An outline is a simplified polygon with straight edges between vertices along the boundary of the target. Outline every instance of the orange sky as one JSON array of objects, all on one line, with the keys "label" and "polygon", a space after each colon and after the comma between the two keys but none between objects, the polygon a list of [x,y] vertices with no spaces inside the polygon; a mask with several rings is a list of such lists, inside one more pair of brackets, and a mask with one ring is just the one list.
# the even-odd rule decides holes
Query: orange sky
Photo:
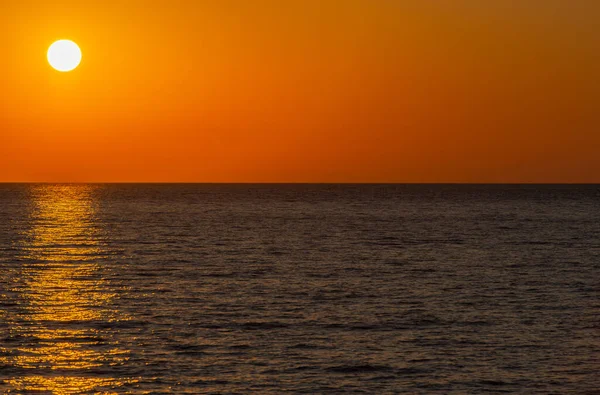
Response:
[{"label": "orange sky", "polygon": [[[590,0],[341,0],[119,0],[3,0],[0,5],[0,32],[3,36],[0,69],[0,181],[86,182],[600,182],[600,1]],[[76,41],[83,51],[83,63],[73,73],[55,72],[46,61],[46,50],[53,41],[64,38]]]}]

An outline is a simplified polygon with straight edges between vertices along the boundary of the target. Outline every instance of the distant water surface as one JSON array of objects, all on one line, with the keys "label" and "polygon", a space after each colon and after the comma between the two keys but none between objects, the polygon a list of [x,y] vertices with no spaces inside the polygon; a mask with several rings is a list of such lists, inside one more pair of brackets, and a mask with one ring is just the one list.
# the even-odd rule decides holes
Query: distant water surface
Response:
[{"label": "distant water surface", "polygon": [[600,186],[324,185],[5,185],[0,185],[0,391],[4,393],[97,394],[304,393],[478,393],[501,392],[540,393],[597,393],[600,384]]}]

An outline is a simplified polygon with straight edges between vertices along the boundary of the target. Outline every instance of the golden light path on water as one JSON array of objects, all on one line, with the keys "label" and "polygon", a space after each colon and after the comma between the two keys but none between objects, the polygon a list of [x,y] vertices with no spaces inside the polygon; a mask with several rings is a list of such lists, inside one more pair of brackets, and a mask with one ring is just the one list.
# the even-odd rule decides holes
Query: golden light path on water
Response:
[{"label": "golden light path on water", "polygon": [[20,297],[23,306],[11,329],[13,337],[28,339],[16,350],[0,362],[16,368],[25,373],[5,381],[17,393],[24,391],[39,391],[58,395],[90,392],[107,394],[126,383],[121,379],[90,375],[90,369],[121,365],[127,361],[128,351],[115,341],[109,330],[95,324],[119,321],[126,319],[114,306],[115,290],[106,276],[109,269],[100,264],[100,260],[106,257],[109,252],[103,242],[104,232],[97,219],[94,197],[95,186],[66,185],[62,186],[40,185],[31,187],[32,206],[30,212],[31,227],[24,236],[21,248],[23,261],[19,283],[14,290]]}]

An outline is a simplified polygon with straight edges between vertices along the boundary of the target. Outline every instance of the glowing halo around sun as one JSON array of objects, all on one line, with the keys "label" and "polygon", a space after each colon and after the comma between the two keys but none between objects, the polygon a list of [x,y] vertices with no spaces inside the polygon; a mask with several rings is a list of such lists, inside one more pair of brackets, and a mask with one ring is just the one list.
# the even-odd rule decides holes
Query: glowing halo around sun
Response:
[{"label": "glowing halo around sun", "polygon": [[75,42],[68,40],[60,40],[53,43],[49,48],[47,54],[47,58],[50,65],[56,70],[62,72],[68,72],[73,70],[78,67],[81,62],[82,57],[82,53],[79,47]]}]

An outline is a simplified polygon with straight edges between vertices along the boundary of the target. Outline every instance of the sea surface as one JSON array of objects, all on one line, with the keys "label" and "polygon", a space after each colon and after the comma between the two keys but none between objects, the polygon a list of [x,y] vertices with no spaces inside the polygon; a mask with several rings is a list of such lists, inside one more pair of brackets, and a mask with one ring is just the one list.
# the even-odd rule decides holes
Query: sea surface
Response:
[{"label": "sea surface", "polygon": [[30,394],[298,394],[487,393],[598,394],[600,386],[600,186],[432,185],[99,185],[0,184],[0,393]]}]

